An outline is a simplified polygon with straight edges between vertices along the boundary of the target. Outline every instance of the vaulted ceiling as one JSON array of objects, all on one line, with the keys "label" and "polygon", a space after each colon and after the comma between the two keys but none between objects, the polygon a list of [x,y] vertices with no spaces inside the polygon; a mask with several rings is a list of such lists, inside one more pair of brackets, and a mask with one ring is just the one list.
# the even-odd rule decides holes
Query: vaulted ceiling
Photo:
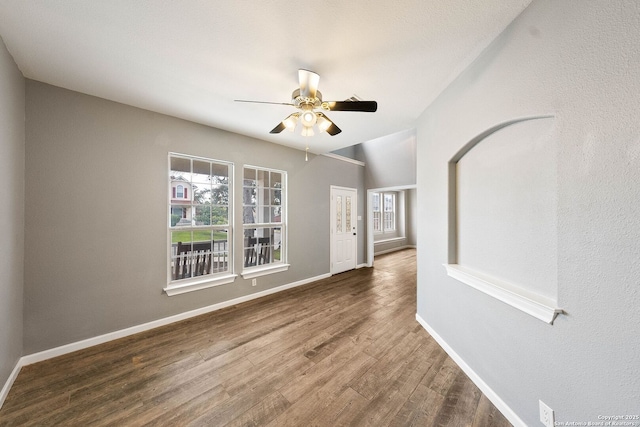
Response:
[{"label": "vaulted ceiling", "polygon": [[[369,0],[321,0],[304,2],[299,0],[107,0],[0,0],[0,35],[25,77],[80,92],[300,149],[308,146],[312,152],[323,153],[411,128],[415,120],[448,84],[529,4],[531,0],[401,0],[391,2],[377,2]],[[320,75],[319,89],[325,100],[344,100],[353,96],[378,102],[377,113],[332,112],[327,114],[343,131],[338,135],[317,134],[310,138],[286,131],[273,135],[268,132],[294,110],[292,106],[238,103],[234,99],[290,103],[292,91],[298,87],[298,68],[313,70]]]}]

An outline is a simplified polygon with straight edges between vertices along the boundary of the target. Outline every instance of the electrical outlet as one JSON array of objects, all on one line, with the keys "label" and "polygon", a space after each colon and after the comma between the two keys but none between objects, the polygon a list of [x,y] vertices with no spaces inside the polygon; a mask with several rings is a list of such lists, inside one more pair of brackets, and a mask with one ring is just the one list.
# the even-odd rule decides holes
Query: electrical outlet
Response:
[{"label": "electrical outlet", "polygon": [[554,412],[550,407],[540,400],[539,401],[540,421],[547,427],[553,427],[555,423],[555,419]]},{"label": "electrical outlet", "polygon": [[255,278],[253,279],[252,280],[252,286],[255,286],[253,287],[257,286],[257,279]]}]

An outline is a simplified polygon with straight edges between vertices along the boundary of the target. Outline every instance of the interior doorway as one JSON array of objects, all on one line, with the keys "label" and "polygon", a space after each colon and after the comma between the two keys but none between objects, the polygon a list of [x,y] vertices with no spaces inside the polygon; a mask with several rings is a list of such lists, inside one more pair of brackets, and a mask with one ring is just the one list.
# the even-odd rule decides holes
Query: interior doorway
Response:
[{"label": "interior doorway", "polygon": [[[417,185],[412,185],[399,186],[371,189],[367,190],[366,207],[367,216],[366,265],[372,268],[375,256],[407,248],[416,248],[417,238]],[[392,199],[394,206],[391,210],[387,209],[385,195],[396,194]],[[393,233],[389,234],[383,232],[388,223],[393,224]]]}]

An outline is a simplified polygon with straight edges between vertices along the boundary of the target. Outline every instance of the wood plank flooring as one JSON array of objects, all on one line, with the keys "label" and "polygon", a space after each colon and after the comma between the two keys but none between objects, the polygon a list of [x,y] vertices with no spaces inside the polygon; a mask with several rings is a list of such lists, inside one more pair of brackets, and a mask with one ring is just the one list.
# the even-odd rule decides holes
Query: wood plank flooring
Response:
[{"label": "wood plank flooring", "polygon": [[99,426],[424,426],[510,426],[508,422],[415,320],[416,272],[415,250],[407,250],[376,257],[374,268],[363,268],[270,296],[25,367],[21,371],[0,411],[0,426],[30,425]]}]

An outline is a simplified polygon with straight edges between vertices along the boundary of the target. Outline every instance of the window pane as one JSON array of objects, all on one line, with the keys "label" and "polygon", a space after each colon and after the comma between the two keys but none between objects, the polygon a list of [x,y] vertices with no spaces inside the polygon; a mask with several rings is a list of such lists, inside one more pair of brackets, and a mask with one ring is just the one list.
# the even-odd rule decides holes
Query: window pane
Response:
[{"label": "window pane", "polygon": [[229,205],[229,190],[228,185],[214,185],[211,189],[211,195],[210,199],[212,204],[223,205]]},{"label": "window pane", "polygon": [[211,206],[211,224],[216,225],[225,225],[229,224],[229,208],[225,206]]},{"label": "window pane", "polygon": [[225,272],[229,270],[229,254],[228,250],[223,252],[213,252],[212,257],[212,261],[211,259],[212,265],[211,272],[216,273]]},{"label": "window pane", "polygon": [[244,179],[243,184],[245,187],[256,186],[256,170],[251,168],[244,168]]},{"label": "window pane", "polygon": [[210,162],[206,161],[197,160],[193,160],[192,167],[193,165],[192,178],[192,182],[196,183],[207,184],[211,184],[210,166]]},{"label": "window pane", "polygon": [[394,209],[394,202],[393,204],[394,199],[394,195],[392,194],[384,194],[384,211],[387,212],[392,212]]},{"label": "window pane", "polygon": [[212,184],[229,184],[229,167],[230,166],[216,163],[212,163]]},{"label": "window pane", "polygon": [[256,250],[257,240],[256,233],[256,229],[245,229],[244,234],[244,267],[249,267],[257,265],[257,257]]},{"label": "window pane", "polygon": [[255,207],[247,206],[243,208],[243,223],[246,224],[251,224],[256,223],[255,216]]},{"label": "window pane", "polygon": [[273,228],[272,236],[273,252],[273,262],[278,262],[282,260],[281,255],[281,236],[282,238],[281,228]]},{"label": "window pane", "polygon": [[281,203],[281,194],[282,190],[278,189],[272,189],[271,192],[271,197],[270,197],[272,206],[273,205],[280,205]]},{"label": "window pane", "polygon": [[193,240],[193,244],[201,248],[206,248],[202,244],[208,245],[208,249],[211,250],[212,230],[194,230],[192,232]]},{"label": "window pane", "polygon": [[282,222],[281,215],[281,208],[279,207],[271,207],[272,211],[271,222],[275,223],[279,223]]},{"label": "window pane", "polygon": [[244,187],[243,190],[243,204],[246,205],[255,205],[257,201],[257,190],[256,188],[248,187]]},{"label": "window pane", "polygon": [[373,227],[375,232],[379,232],[382,231],[381,224],[381,214],[379,211],[373,213]]},{"label": "window pane", "polygon": [[170,164],[171,170],[177,172],[183,172],[190,173],[191,171],[191,163],[190,159],[188,159],[177,157],[171,157]]},{"label": "window pane", "polygon": [[171,205],[171,227],[182,227],[191,225],[191,205]]},{"label": "window pane", "polygon": [[192,239],[191,232],[192,231],[175,231],[171,233],[172,239],[172,244],[178,243],[178,242],[191,244],[190,243]]},{"label": "window pane", "polygon": [[373,212],[379,212],[380,210],[380,197],[379,193],[372,193],[372,208]]},{"label": "window pane", "polygon": [[171,247],[171,274],[172,280],[182,279],[184,278],[191,277],[188,265],[188,253],[191,249],[191,231],[181,231],[179,232],[171,232],[171,238],[172,242]]},{"label": "window pane", "polygon": [[228,230],[224,229],[213,230],[214,250],[219,251],[223,250],[228,251]]},{"label": "window pane", "polygon": [[345,231],[349,232],[350,230],[351,232],[351,198],[352,197],[349,196],[345,197],[345,220],[346,224],[345,225]]},{"label": "window pane", "polygon": [[200,204],[210,203],[211,199],[211,189],[209,185],[204,184],[200,184],[194,183],[192,186],[192,193],[191,198],[192,196],[194,202]]},{"label": "window pane", "polygon": [[341,231],[342,233],[342,197],[337,195],[336,200],[336,231],[340,233]]},{"label": "window pane", "polygon": [[195,205],[194,208],[195,215],[194,220],[194,225],[198,226],[209,225],[211,224],[211,205]]},{"label": "window pane", "polygon": [[271,172],[271,187],[274,188],[281,188],[282,186],[282,174],[277,172]]},{"label": "window pane", "polygon": [[257,172],[257,177],[258,185],[261,187],[269,187],[269,181],[270,183],[269,175],[269,171],[259,170]]},{"label": "window pane", "polygon": [[258,220],[259,223],[270,223],[271,221],[271,217],[270,215],[271,211],[270,207],[263,207],[259,210],[261,214]]}]

